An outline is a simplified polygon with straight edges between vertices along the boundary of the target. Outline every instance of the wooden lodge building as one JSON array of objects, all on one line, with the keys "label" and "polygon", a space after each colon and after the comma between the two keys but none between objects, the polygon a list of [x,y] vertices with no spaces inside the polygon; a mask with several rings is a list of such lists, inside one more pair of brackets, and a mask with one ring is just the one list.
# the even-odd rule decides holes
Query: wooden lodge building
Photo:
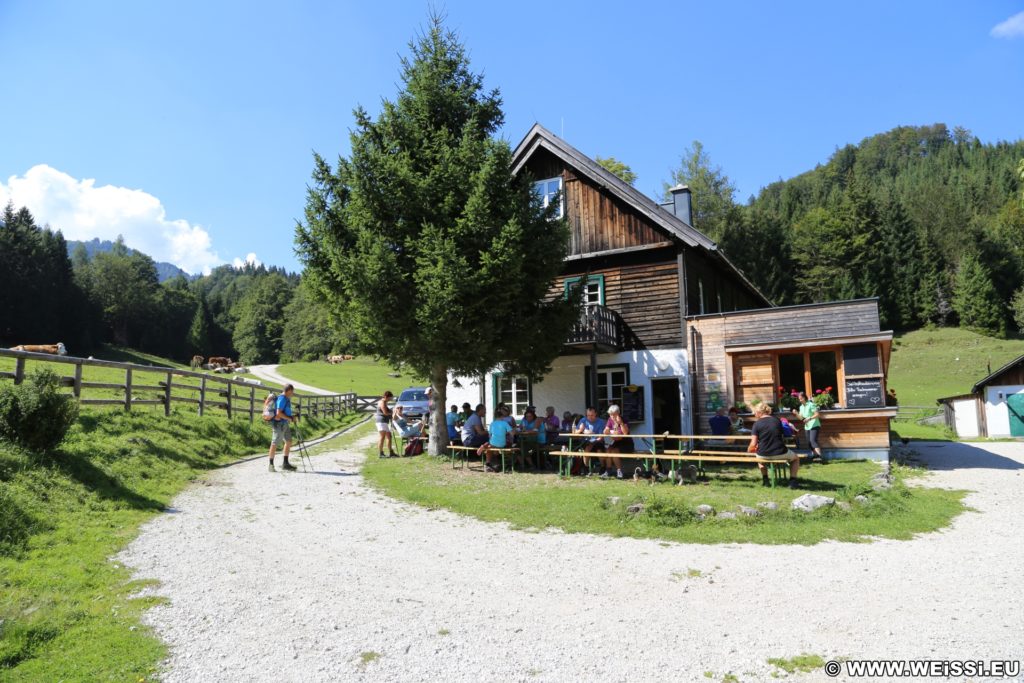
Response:
[{"label": "wooden lodge building", "polygon": [[885,383],[892,333],[880,330],[876,299],[776,308],[708,238],[692,226],[690,190],[683,185],[672,189],[672,201],[664,205],[655,202],[540,125],[535,125],[514,151],[514,170],[529,173],[544,202],[556,201],[572,232],[563,273],[554,285],[557,292],[582,283],[585,310],[548,375],[537,381],[493,371],[482,378],[453,377],[448,389],[448,403],[485,403],[489,421],[497,402],[507,403],[519,418],[527,405],[555,407],[559,417],[565,411],[580,413],[593,404],[602,414],[612,402],[621,406],[634,434],[708,434],[708,419],[718,407],[763,400],[778,405],[778,388],[813,390],[831,388],[837,408],[826,412],[821,435],[823,450],[832,457],[888,458],[889,422],[896,409],[885,407]]}]

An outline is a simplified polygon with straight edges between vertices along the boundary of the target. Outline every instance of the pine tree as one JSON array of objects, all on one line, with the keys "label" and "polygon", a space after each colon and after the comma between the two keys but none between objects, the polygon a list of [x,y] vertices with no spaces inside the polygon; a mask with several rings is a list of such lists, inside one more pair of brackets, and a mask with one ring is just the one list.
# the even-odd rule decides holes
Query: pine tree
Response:
[{"label": "pine tree", "polygon": [[208,313],[206,309],[205,302],[200,298],[197,304],[186,339],[186,344],[189,350],[189,355],[201,355],[205,357],[210,355],[210,343]]},{"label": "pine tree", "polygon": [[1002,310],[1002,303],[993,284],[988,270],[973,253],[968,253],[961,261],[957,270],[953,301],[953,307],[959,318],[961,326],[984,334],[1000,336],[1005,335],[1005,321]]},{"label": "pine tree", "polygon": [[495,137],[503,119],[498,91],[485,92],[481,75],[472,73],[464,45],[433,16],[426,32],[410,45],[411,57],[402,60],[402,88],[395,101],[385,101],[377,121],[357,108],[349,158],[340,159],[335,172],[320,156],[315,156],[314,185],[309,194],[305,223],[297,228],[298,250],[307,267],[305,274],[337,315],[350,323],[363,348],[396,365],[403,362],[429,379],[435,395],[430,451],[441,454],[448,443],[444,417],[448,372],[476,376],[500,364],[506,371],[538,378],[548,371],[574,321],[576,302],[546,297],[552,282],[560,271],[568,242],[568,226],[554,215],[555,207],[543,208],[526,175],[513,176],[509,144]]}]

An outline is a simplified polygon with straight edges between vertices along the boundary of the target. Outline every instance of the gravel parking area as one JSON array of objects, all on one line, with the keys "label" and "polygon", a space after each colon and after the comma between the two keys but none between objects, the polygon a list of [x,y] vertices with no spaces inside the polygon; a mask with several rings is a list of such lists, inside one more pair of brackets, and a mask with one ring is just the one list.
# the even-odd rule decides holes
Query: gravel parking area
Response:
[{"label": "gravel parking area", "polygon": [[[543,681],[672,681],[722,680],[729,672],[741,681],[773,680],[767,658],[812,653],[828,659],[1024,659],[1024,502],[1024,446],[1018,443],[918,445],[919,451],[935,470],[924,484],[973,490],[966,502],[973,510],[958,517],[950,528],[909,541],[881,540],[863,544],[823,543],[814,546],[686,545],[545,531],[531,533],[392,501],[367,488],[358,474],[366,439],[349,450],[314,456],[317,474],[268,473],[263,459],[221,470],[176,498],[173,509],[150,523],[118,559],[134,569],[137,577],[160,580],[153,592],[170,600],[148,612],[147,620],[172,649],[163,678],[168,681],[321,681],[350,680]],[[832,681],[820,670],[790,678]]]}]

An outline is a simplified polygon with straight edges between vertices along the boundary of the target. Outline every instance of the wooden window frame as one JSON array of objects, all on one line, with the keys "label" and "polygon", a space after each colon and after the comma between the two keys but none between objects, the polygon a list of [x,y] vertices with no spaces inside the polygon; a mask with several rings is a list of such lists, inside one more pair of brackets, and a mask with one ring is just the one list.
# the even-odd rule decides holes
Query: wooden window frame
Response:
[{"label": "wooden window frame", "polygon": [[[625,375],[625,383],[623,389],[631,384],[630,368],[629,364],[623,363],[617,364],[598,365],[597,370],[597,374],[608,372],[623,371]],[[584,368],[584,406],[588,406],[590,393],[590,367]],[[603,414],[600,408],[600,397],[598,397],[598,405],[593,406],[598,410],[598,416]]]}]

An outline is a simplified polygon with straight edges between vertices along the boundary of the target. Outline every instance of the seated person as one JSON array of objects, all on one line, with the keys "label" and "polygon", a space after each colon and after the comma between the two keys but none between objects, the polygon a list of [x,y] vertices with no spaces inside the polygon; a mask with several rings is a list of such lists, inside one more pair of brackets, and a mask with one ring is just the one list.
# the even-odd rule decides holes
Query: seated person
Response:
[{"label": "seated person", "polygon": [[731,434],[732,430],[732,423],[726,415],[726,409],[720,406],[717,410],[715,415],[708,420],[712,435],[721,436],[727,436]]},{"label": "seated person", "polygon": [[600,475],[604,478],[610,478],[612,467],[616,471],[615,475],[617,479],[623,479],[622,462],[618,454],[625,453],[634,453],[633,439],[629,435],[629,424],[622,416],[619,406],[614,404],[608,407],[608,420],[602,433],[612,436],[611,443],[607,446],[606,451],[611,456],[604,459],[604,472]]},{"label": "seated person", "polygon": [[464,422],[461,429],[461,438],[463,446],[472,447],[477,447],[487,442],[488,435],[483,420],[486,410],[484,404],[479,404],[474,412],[471,413]]},{"label": "seated person", "polygon": [[[750,450],[762,458],[783,460],[790,461],[790,474],[789,487],[793,489],[798,488],[797,477],[799,469],[799,457],[786,446],[782,424],[780,420],[771,414],[771,407],[767,404],[761,403],[755,406],[754,413],[757,420],[751,431],[752,435]],[[762,476],[762,485],[771,486],[765,464],[757,463]]]},{"label": "seated person", "polygon": [[541,463],[542,447],[547,443],[547,434],[545,421],[537,417],[535,409],[530,405],[526,410],[520,423],[518,432],[521,445],[527,459],[526,464],[533,469],[535,463]]},{"label": "seated person", "polygon": [[554,406],[548,406],[545,411],[545,416],[543,420],[544,429],[546,433],[546,442],[552,444],[557,440],[558,434],[561,428],[561,422],[556,414]]},{"label": "seated person", "polygon": [[734,434],[749,434],[750,430],[746,428],[743,420],[739,415],[738,409],[734,406],[729,409],[728,414],[732,429]]},{"label": "seated person", "polygon": [[[603,453],[605,450],[605,443],[603,433],[605,426],[605,421],[599,418],[595,407],[588,407],[586,411],[586,416],[577,423],[574,433],[578,434],[593,435],[598,435],[586,439],[584,444],[583,451],[590,453]],[[590,472],[590,465],[589,458],[584,458],[584,462],[587,474],[588,476]]]},{"label": "seated person", "polygon": [[408,423],[403,414],[403,410],[401,406],[397,406],[393,409],[392,418],[392,426],[404,440],[421,436],[424,428],[424,424],[422,420],[414,421],[412,424]]},{"label": "seated person", "polygon": [[[486,456],[486,470],[489,472],[496,472],[501,471],[492,464],[495,456],[491,449],[506,448],[511,447],[511,435],[514,429],[507,421],[496,417],[490,426],[488,437],[487,441],[478,448],[477,453],[480,456]],[[496,415],[504,411],[497,409]]]},{"label": "seated person", "polygon": [[475,412],[469,403],[463,403],[461,412],[459,414],[459,426],[461,427],[464,422]]},{"label": "seated person", "polygon": [[458,406],[454,404],[450,406],[450,410],[446,415],[446,422],[449,441],[456,444],[459,440],[459,431],[457,427],[459,420]]}]

